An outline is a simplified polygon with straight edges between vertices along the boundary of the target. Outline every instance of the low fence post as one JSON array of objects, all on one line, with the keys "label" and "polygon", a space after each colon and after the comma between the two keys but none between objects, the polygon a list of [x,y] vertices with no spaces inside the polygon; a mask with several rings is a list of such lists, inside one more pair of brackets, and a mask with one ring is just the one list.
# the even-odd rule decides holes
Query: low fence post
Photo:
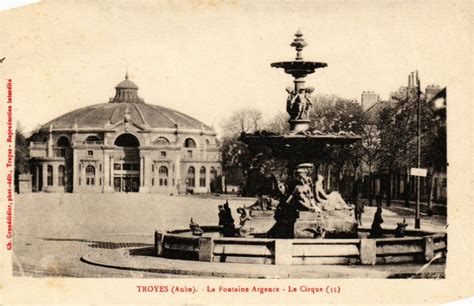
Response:
[{"label": "low fence post", "polygon": [[431,260],[434,256],[434,247],[433,238],[431,237],[424,237],[424,257],[427,262]]},{"label": "low fence post", "polygon": [[372,239],[361,239],[360,242],[360,258],[361,264],[368,265],[375,265],[376,263],[376,241]]},{"label": "low fence post", "polygon": [[292,264],[293,254],[293,245],[291,240],[289,239],[276,239],[275,242],[275,264],[278,265],[290,265]]},{"label": "low fence post", "polygon": [[212,261],[213,251],[212,241],[212,237],[200,237],[199,240],[199,261],[205,261],[210,262]]}]

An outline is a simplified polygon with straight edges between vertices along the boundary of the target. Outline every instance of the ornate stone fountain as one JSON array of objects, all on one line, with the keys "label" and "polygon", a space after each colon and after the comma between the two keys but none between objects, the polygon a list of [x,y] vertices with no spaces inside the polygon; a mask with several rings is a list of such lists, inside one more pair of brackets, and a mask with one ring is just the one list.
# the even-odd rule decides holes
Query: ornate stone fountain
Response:
[{"label": "ornate stone fountain", "polygon": [[254,205],[237,209],[240,214],[240,225],[235,223],[228,207],[220,207],[219,225],[201,226],[192,221],[189,229],[176,229],[165,232],[155,231],[155,254],[160,257],[215,262],[229,262],[290,265],[353,264],[379,264],[425,262],[446,255],[447,234],[415,230],[405,230],[403,239],[394,234],[392,230],[383,230],[380,237],[369,239],[369,228],[359,228],[351,207],[336,193],[326,194],[322,187],[322,176],[318,175],[313,162],[331,152],[331,148],[336,145],[348,145],[360,140],[359,136],[349,133],[327,134],[310,128],[309,114],[315,102],[311,95],[314,89],[310,87],[305,87],[305,77],[319,68],[327,67],[326,63],[305,61],[301,53],[306,44],[299,30],[291,45],[297,49],[296,60],[272,63],[272,67],[280,68],[294,77],[294,88],[287,88],[288,96],[286,103],[290,128],[289,133],[279,134],[264,131],[241,135],[240,140],[247,144],[251,150],[270,149],[273,156],[287,161],[288,179],[284,182],[278,182],[278,191],[271,196],[262,194]]},{"label": "ornate stone fountain", "polygon": [[272,67],[281,68],[294,78],[294,88],[287,88],[288,96],[286,103],[286,109],[290,117],[289,121],[290,129],[288,133],[280,135],[263,131],[250,134],[242,134],[240,140],[246,143],[252,151],[257,151],[265,147],[269,148],[274,156],[288,161],[288,182],[279,182],[280,192],[277,198],[278,203],[276,207],[264,207],[259,203],[250,207],[248,213],[251,218],[241,217],[245,219],[240,229],[240,236],[254,235],[281,238],[312,238],[333,237],[338,238],[357,237],[357,223],[354,218],[351,207],[347,205],[338,193],[325,194],[321,182],[322,176],[318,177],[312,162],[321,158],[333,145],[346,145],[357,141],[361,138],[351,133],[327,134],[310,128],[309,114],[314,105],[315,101],[311,95],[315,89],[311,87],[305,87],[305,77],[320,68],[328,67],[326,63],[305,61],[302,56],[302,50],[307,44],[304,40],[299,30],[291,44],[296,50],[296,60],[272,63]]}]

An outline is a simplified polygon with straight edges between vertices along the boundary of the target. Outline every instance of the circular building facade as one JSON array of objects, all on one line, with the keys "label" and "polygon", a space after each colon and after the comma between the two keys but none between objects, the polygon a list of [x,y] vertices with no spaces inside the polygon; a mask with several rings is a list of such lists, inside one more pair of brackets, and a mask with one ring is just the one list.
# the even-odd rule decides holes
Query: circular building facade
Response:
[{"label": "circular building facade", "polygon": [[30,138],[30,157],[33,191],[54,192],[111,192],[178,193],[190,192],[199,193],[211,192],[219,189],[217,179],[221,172],[219,147],[214,130],[200,121],[174,110],[146,103],[138,95],[138,86],[129,80],[127,75],[124,80],[115,87],[116,95],[107,103],[93,105],[78,109],[61,116],[43,125]]}]

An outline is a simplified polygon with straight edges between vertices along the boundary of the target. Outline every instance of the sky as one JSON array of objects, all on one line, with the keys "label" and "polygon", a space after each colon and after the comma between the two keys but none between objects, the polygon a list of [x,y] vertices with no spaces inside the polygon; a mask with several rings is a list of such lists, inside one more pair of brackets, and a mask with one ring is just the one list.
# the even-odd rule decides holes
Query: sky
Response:
[{"label": "sky", "polygon": [[338,95],[347,98],[360,100],[361,91],[372,90],[386,100],[390,92],[406,84],[409,71],[419,70],[422,86],[437,84],[443,86],[464,81],[462,75],[471,73],[472,62],[460,63],[470,45],[470,6],[439,2],[361,1],[336,1],[328,3],[316,1],[247,1],[159,1],[65,1],[45,1],[0,13],[0,57],[7,57],[0,67],[0,78],[13,80],[14,116],[27,131],[67,112],[89,105],[107,102],[115,93],[114,87],[123,79],[127,69],[131,80],[139,86],[139,95],[148,103],[160,105],[181,111],[219,129],[220,123],[234,111],[244,107],[253,107],[262,111],[267,119],[284,110],[286,99],[285,87],[292,85],[292,78],[281,70],[269,67],[272,62],[295,59],[295,50],[289,46],[299,28],[308,45],[302,53],[305,60],[326,62],[329,66],[307,77],[307,85],[315,87],[318,93]]}]

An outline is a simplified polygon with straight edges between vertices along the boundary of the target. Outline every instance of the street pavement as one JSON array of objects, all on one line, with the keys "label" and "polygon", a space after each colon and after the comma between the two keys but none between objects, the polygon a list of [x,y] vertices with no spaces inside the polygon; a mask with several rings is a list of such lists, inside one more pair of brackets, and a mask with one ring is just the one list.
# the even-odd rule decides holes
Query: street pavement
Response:
[{"label": "street pavement", "polygon": [[[154,231],[181,228],[188,228],[190,218],[201,225],[218,224],[217,207],[228,199],[234,218],[238,220],[238,214],[234,211],[240,206],[252,204],[256,199],[221,195],[193,196],[174,196],[130,193],[126,194],[57,194],[37,193],[31,194],[16,195],[14,207],[13,240],[13,250],[12,254],[13,272],[15,276],[32,276],[39,277],[50,276],[73,277],[132,277],[136,278],[159,277],[184,277],[179,275],[120,270],[95,266],[83,262],[79,259],[92,251],[101,250],[109,252],[120,252],[123,248],[152,246],[154,241]],[[422,222],[422,229],[431,230],[444,230],[446,226],[446,219],[439,216],[435,218],[423,217]],[[405,216],[400,216],[389,210],[384,209],[383,214],[384,221],[383,228],[394,228]],[[376,207],[366,207],[362,220],[364,227],[370,227]],[[413,228],[414,220],[407,218],[408,228]]]}]

